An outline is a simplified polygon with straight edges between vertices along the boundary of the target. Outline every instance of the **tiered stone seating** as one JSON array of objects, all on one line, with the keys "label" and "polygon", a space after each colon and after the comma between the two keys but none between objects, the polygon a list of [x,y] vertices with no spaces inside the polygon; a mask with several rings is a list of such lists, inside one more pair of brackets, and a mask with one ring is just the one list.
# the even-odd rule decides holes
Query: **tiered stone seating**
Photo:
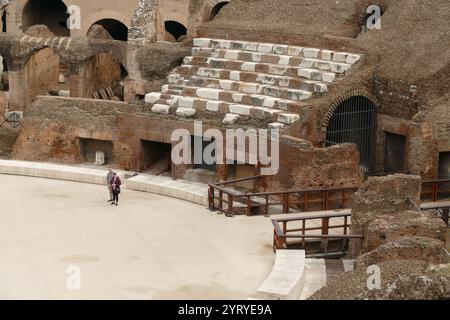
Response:
[{"label": "tiered stone seating", "polygon": [[313,97],[327,92],[330,85],[345,74],[350,68],[360,60],[361,56],[357,54],[312,48],[276,44],[202,38],[195,39],[191,56],[185,57],[183,65],[168,77],[168,85],[163,86],[162,91],[147,94],[145,100],[151,107],[152,112],[162,114],[175,114],[181,117],[194,117],[198,111],[216,113],[225,124],[232,124],[241,119],[262,119],[272,123],[268,126],[278,127],[296,122],[300,118],[301,110],[306,106],[305,102]]}]

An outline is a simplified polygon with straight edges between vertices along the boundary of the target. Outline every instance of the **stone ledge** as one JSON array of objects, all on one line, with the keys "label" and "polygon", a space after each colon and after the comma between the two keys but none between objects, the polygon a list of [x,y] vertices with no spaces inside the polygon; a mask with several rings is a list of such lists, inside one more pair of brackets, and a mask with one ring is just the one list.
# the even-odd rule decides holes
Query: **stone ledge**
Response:
[{"label": "stone ledge", "polygon": [[258,289],[255,298],[269,300],[297,300],[300,296],[304,286],[305,276],[305,265],[306,259],[304,250],[277,250],[274,266],[269,276]]},{"label": "stone ledge", "polygon": [[127,180],[127,187],[128,189],[146,192],[153,193],[176,198],[196,203],[200,205],[207,206],[208,204],[208,186],[204,184],[182,180],[174,180],[170,177],[152,176],[143,174],[131,178]]},{"label": "stone ledge", "polygon": [[[34,177],[56,179],[95,184],[106,185],[106,180],[107,170],[78,167],[65,165],[47,163],[10,160],[0,160],[0,174],[18,175]],[[117,171],[123,183],[125,183],[125,176],[124,172]]]},{"label": "stone ledge", "polygon": [[[107,172],[106,170],[47,163],[12,160],[0,160],[0,174],[16,175],[63,180],[93,184],[106,185],[106,178]],[[181,180],[174,180],[170,177],[166,177],[146,175],[139,175],[125,180],[125,172],[121,171],[117,171],[121,179],[123,184],[127,189],[153,193],[171,197],[177,198],[199,204],[199,205],[208,206],[208,186],[200,183]]]}]

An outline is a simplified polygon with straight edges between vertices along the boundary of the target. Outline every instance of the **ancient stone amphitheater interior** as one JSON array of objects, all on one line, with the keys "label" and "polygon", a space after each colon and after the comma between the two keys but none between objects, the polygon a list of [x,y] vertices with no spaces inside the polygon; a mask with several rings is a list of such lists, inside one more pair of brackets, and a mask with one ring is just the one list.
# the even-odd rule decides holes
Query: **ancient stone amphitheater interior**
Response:
[{"label": "ancient stone amphitheater interior", "polygon": [[[450,1],[446,0],[108,0],[2,0],[0,44],[0,178],[5,182],[0,184],[0,299],[96,299],[385,300],[450,300],[449,208],[450,204]],[[118,198],[117,179],[108,177],[109,168],[121,179],[120,201],[109,202],[108,184]]]}]

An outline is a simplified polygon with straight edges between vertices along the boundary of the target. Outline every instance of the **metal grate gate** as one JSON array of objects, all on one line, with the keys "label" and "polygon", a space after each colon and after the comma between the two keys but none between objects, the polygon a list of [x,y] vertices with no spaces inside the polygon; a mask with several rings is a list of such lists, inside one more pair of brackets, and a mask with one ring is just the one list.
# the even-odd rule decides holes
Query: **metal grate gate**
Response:
[{"label": "metal grate gate", "polygon": [[355,143],[360,153],[360,157],[361,169],[365,175],[374,173],[375,167],[376,134],[377,118],[376,106],[368,99],[362,96],[356,96],[350,98],[345,101],[337,108],[332,117],[327,130],[326,145],[329,146],[334,144],[347,143]]}]

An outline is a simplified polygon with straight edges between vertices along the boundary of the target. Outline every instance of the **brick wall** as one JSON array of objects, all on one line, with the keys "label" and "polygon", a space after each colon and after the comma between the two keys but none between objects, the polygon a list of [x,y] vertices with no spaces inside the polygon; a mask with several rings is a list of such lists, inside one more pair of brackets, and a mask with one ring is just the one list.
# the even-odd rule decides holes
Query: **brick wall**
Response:
[{"label": "brick wall", "polygon": [[408,157],[407,162],[411,173],[422,175],[424,179],[434,179],[438,178],[439,162],[439,152],[450,152],[450,143],[449,139],[450,135],[450,115],[449,106],[448,102],[440,105],[431,110],[428,114],[419,115],[414,123],[412,123],[408,136]]},{"label": "brick wall", "polygon": [[[173,129],[186,129],[193,135],[193,122],[145,115],[142,106],[98,100],[40,97],[26,112],[23,129],[14,148],[14,158],[38,161],[52,161],[70,163],[81,162],[80,147],[80,138],[94,139],[113,142],[112,157],[116,167],[134,171],[141,167],[141,140],[160,142],[170,144]],[[359,169],[359,155],[354,145],[343,145],[326,148],[315,148],[309,142],[288,136],[282,136],[280,143],[280,169],[278,175],[265,178],[270,190],[327,187],[343,187],[359,185],[363,179]],[[192,166],[184,165],[173,166],[172,173],[175,178],[184,178],[185,172]],[[229,171],[226,165],[217,166],[219,179],[226,179]],[[204,125],[203,130],[208,130],[210,126]]]},{"label": "brick wall", "polygon": [[[93,139],[107,141],[114,141],[116,116],[118,110],[131,112],[134,107],[123,103],[107,101],[50,97],[38,97],[34,103],[29,106],[24,114],[23,127],[13,149],[13,157],[17,159],[36,161],[51,161],[65,163],[78,163],[82,161],[80,151],[80,138]],[[122,158],[127,156],[127,149],[123,150],[120,144],[113,144],[113,158],[116,153]]]},{"label": "brick wall", "polygon": [[27,106],[32,102],[35,97],[41,94],[45,94],[57,88],[59,80],[59,70],[60,58],[55,52],[48,48],[46,48],[41,50],[32,56],[25,65],[23,70],[26,87],[25,86],[26,98],[25,102]]},{"label": "brick wall", "polygon": [[326,187],[334,187],[338,188],[359,186],[362,181],[362,174],[359,167],[359,154],[355,145],[345,144],[328,148],[315,148],[309,142],[295,138],[285,136],[280,139],[280,169],[278,175],[271,177],[267,176],[258,188],[267,191],[305,189],[312,189]]},{"label": "brick wall", "polygon": [[113,88],[119,85],[121,78],[120,64],[116,62],[112,55],[108,53],[100,53],[91,59],[87,66],[85,78],[86,84],[86,90],[84,97],[92,97],[92,93],[98,90],[103,89],[109,87]]}]

